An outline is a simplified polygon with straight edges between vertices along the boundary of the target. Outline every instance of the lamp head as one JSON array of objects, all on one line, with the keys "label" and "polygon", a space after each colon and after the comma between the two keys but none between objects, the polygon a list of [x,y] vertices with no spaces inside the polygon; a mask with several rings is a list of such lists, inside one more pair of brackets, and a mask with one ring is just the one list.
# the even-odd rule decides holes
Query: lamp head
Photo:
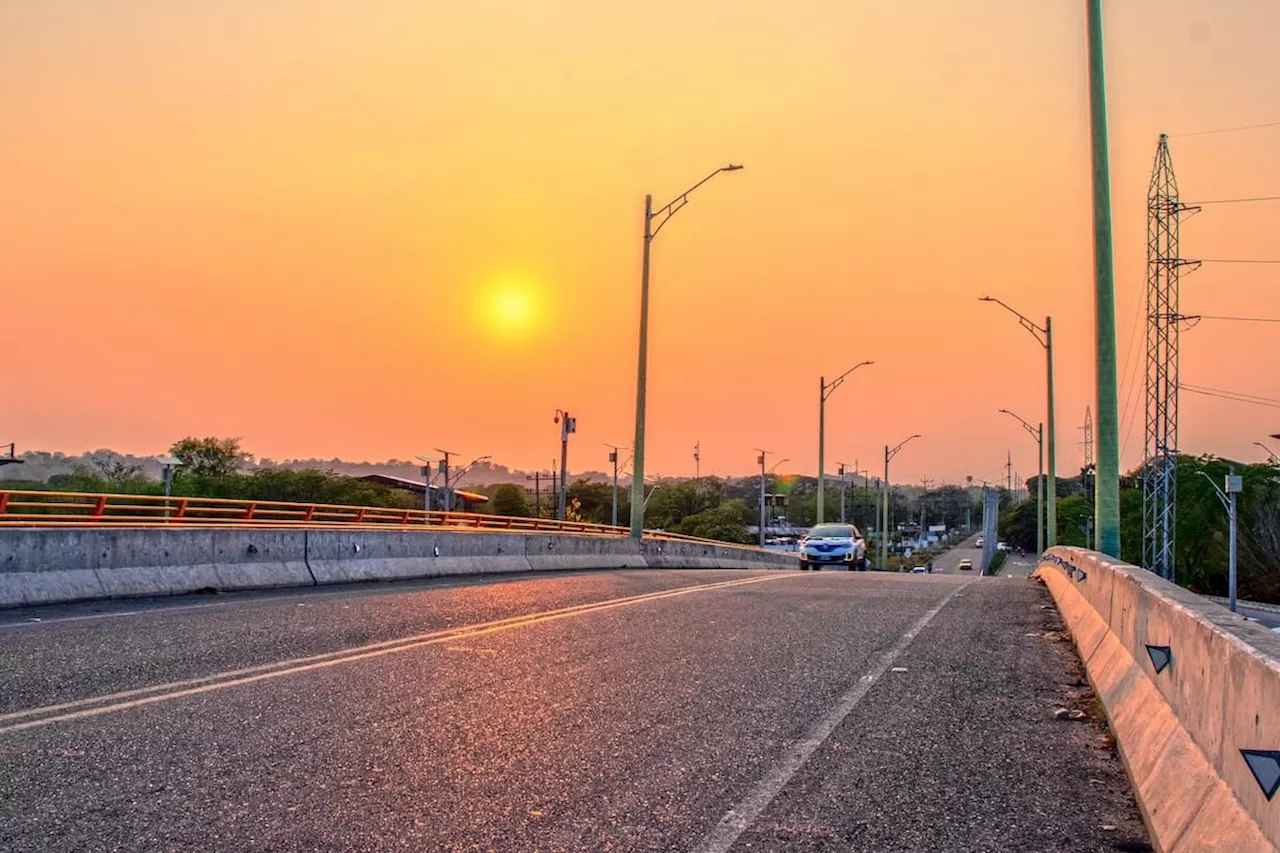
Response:
[{"label": "lamp head", "polygon": [[735,171],[743,169],[743,166],[740,164],[729,164],[723,167],[722,166],[722,171]]}]

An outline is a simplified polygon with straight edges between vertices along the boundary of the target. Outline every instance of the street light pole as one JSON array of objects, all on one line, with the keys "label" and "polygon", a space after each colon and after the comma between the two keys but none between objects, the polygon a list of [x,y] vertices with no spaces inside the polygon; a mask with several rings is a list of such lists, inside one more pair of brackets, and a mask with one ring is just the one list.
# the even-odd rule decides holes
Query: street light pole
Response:
[{"label": "street light pole", "polygon": [[[639,331],[639,349],[637,369],[637,396],[635,414],[635,427],[631,519],[631,538],[638,540],[643,537],[645,425],[646,410],[650,267],[650,256],[652,240],[673,215],[686,204],[691,193],[721,172],[741,170],[741,165],[729,164],[714,171],[657,211],[653,209],[652,195],[645,195],[643,235],[641,296]],[[659,219],[655,227],[654,220]]]},{"label": "street light pole", "polygon": [[825,521],[824,502],[825,480],[825,402],[844,381],[846,377],[859,368],[873,364],[871,361],[864,361],[849,369],[829,383],[825,382],[825,377],[820,377],[820,407],[819,430],[818,469],[817,500],[816,505],[816,523],[820,524]]},{"label": "street light pole", "polygon": [[840,524],[846,523],[846,467],[845,463],[838,463],[838,471],[840,479]]},{"label": "street light pole", "polygon": [[1242,477],[1234,473],[1233,468],[1225,480],[1226,491],[1218,487],[1204,471],[1196,472],[1206,478],[1214,489],[1219,500],[1228,511],[1229,521],[1229,605],[1231,612],[1237,612],[1237,496],[1242,490]]},{"label": "street light pole", "polygon": [[613,466],[612,499],[612,509],[611,524],[616,527],[618,523],[618,501],[619,491],[618,482],[619,460],[619,453],[620,447],[606,444],[605,446],[610,448],[609,459]]},{"label": "street light pole", "polygon": [[1046,384],[1047,446],[1045,456],[1047,470],[1046,497],[1046,543],[1048,547],[1056,546],[1056,440],[1053,353],[1052,318],[1046,317],[1044,327],[1040,326],[999,299],[987,296],[979,300],[996,303],[1017,317],[1020,324],[1029,331],[1046,352],[1047,380]]},{"label": "street light pole", "polygon": [[1036,439],[1038,448],[1039,472],[1037,498],[1037,554],[1043,554],[1045,550],[1045,524],[1044,509],[1046,486],[1045,481],[1044,458],[1044,427],[1043,422],[1034,428],[1026,421],[1011,411],[1006,409],[998,410],[1015,418],[1032,437]]},{"label": "street light pole", "polygon": [[569,435],[576,432],[576,418],[570,416],[567,411],[556,409],[555,422],[561,424],[561,456],[558,513],[558,520],[566,521],[567,475],[567,448]]},{"label": "street light pole", "polygon": [[1271,451],[1269,447],[1260,441],[1255,441],[1253,444],[1263,449],[1268,454],[1269,460],[1272,463],[1280,462],[1280,458],[1275,453]]},{"label": "street light pole", "polygon": [[891,490],[889,474],[889,463],[901,450],[911,440],[922,437],[918,433],[904,440],[894,447],[885,446],[884,465],[884,483],[883,520],[881,540],[881,557],[880,564],[882,570],[887,570],[888,546],[889,505]]},{"label": "street light pole", "polygon": [[452,503],[450,489],[450,470],[449,461],[451,456],[456,455],[454,452],[443,450],[437,448],[436,452],[443,454],[439,466],[439,472],[443,480],[443,508],[446,513],[451,511]]}]

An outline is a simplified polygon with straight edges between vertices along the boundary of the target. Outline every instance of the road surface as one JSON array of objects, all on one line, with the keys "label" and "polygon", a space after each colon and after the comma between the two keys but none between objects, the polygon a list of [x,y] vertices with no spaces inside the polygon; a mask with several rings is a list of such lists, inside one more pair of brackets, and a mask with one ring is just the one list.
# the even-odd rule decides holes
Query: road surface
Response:
[{"label": "road surface", "polygon": [[0,851],[761,851],[1104,851],[1149,849],[1123,771],[1094,723],[1056,721],[1055,707],[1089,708],[1080,668],[1044,589],[1032,581],[850,572],[616,571],[399,584],[10,612],[0,615]]}]

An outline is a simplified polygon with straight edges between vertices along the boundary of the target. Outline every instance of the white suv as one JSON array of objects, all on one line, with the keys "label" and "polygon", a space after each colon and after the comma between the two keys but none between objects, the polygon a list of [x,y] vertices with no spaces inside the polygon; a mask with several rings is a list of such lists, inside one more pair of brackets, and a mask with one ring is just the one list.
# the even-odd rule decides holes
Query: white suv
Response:
[{"label": "white suv", "polygon": [[853,524],[820,524],[811,529],[800,542],[800,570],[818,570],[824,565],[841,566],[851,571],[867,569],[866,543],[860,531]]}]

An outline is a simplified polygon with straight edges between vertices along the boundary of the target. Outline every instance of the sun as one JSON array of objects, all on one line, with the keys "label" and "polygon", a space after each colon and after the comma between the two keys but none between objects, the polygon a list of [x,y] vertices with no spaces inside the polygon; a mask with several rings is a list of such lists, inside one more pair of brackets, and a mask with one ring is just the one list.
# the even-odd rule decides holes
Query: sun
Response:
[{"label": "sun", "polygon": [[497,337],[512,340],[528,337],[537,330],[541,314],[537,288],[529,279],[514,277],[505,277],[495,281],[485,288],[481,305],[481,313],[486,326]]}]

